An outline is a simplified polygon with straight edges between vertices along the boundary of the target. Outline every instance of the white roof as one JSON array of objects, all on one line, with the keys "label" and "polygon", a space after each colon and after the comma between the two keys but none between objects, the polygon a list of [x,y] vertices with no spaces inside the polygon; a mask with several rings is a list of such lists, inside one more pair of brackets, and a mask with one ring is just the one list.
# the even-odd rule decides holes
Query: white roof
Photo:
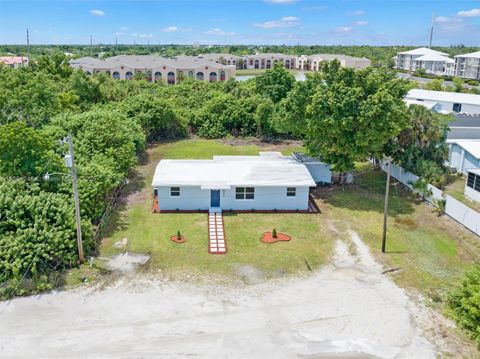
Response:
[{"label": "white roof", "polygon": [[475,52],[471,53],[457,55],[454,57],[461,57],[476,58],[480,58],[480,51]]},{"label": "white roof", "polygon": [[166,159],[159,161],[152,182],[153,187],[170,186],[199,186],[203,189],[227,189],[237,186],[273,186],[311,187],[316,185],[306,166],[297,161],[291,157],[263,156],[214,156],[213,160],[172,160]]},{"label": "white roof", "polygon": [[454,143],[461,147],[466,151],[468,152],[477,159],[480,159],[480,139],[477,140],[473,139],[452,139],[445,142],[450,143]]},{"label": "white roof", "polygon": [[407,51],[401,52],[398,54],[415,55],[420,55],[433,54],[437,54],[441,55],[448,56],[448,54],[434,50],[425,47],[421,47],[419,48]]},{"label": "white roof", "polygon": [[440,101],[441,102],[452,102],[465,104],[480,105],[480,95],[459,93],[452,92],[436,91],[427,90],[419,89],[412,89],[406,94],[406,99],[421,99],[434,102]]},{"label": "white roof", "polygon": [[454,60],[450,58],[445,56],[438,53],[429,53],[416,58],[415,59],[414,61],[439,62],[454,62]]},{"label": "white roof", "polygon": [[415,99],[404,99],[404,101],[408,106],[413,105],[419,105],[424,107],[430,110],[435,109],[433,108],[439,104],[437,102],[427,101],[419,101]]}]

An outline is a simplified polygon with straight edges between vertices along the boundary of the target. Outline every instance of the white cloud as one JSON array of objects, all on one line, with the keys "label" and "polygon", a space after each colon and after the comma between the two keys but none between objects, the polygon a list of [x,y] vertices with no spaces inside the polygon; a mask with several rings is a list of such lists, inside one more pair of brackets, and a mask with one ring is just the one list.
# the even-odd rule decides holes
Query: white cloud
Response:
[{"label": "white cloud", "polygon": [[148,34],[142,33],[138,35],[138,37],[143,38],[152,38],[153,36],[153,34],[151,33]]},{"label": "white cloud", "polygon": [[123,32],[115,32],[114,35],[117,36],[122,36],[126,34]]},{"label": "white cloud", "polygon": [[368,22],[366,21],[356,21],[354,24],[354,25],[359,26],[364,26],[368,25]]},{"label": "white cloud", "polygon": [[292,4],[297,2],[299,0],[264,0],[265,3],[278,4]]},{"label": "white cloud", "polygon": [[362,10],[356,10],[358,11],[353,11],[348,13],[349,16],[361,16],[365,14],[366,13]]},{"label": "white cloud", "polygon": [[101,10],[97,10],[93,9],[95,10],[90,10],[90,14],[93,16],[100,17],[104,16],[107,14],[103,11]]},{"label": "white cloud", "polygon": [[205,34],[212,35],[228,36],[232,36],[236,34],[233,32],[228,32],[224,31],[219,28],[215,28],[211,30],[205,32]]},{"label": "white cloud", "polygon": [[120,31],[127,31],[128,29],[128,28],[124,26],[120,28]]},{"label": "white cloud", "polygon": [[446,23],[451,21],[452,20],[448,17],[444,16],[438,16],[434,18],[434,22],[439,23]]},{"label": "white cloud", "polygon": [[299,25],[299,18],[292,16],[286,16],[278,20],[266,21],[268,22],[254,24],[254,26],[259,27],[266,29],[277,28],[282,28],[295,27]]},{"label": "white cloud", "polygon": [[180,29],[178,27],[174,26],[170,26],[165,28],[161,31],[166,32],[176,32]]},{"label": "white cloud", "polygon": [[352,27],[344,26],[342,27],[338,27],[335,31],[335,32],[340,33],[347,33],[352,31]]},{"label": "white cloud", "polygon": [[138,33],[132,33],[131,36],[133,37],[137,37],[138,35]]},{"label": "white cloud", "polygon": [[456,14],[461,17],[480,17],[480,9],[475,8],[470,10],[460,11]]}]

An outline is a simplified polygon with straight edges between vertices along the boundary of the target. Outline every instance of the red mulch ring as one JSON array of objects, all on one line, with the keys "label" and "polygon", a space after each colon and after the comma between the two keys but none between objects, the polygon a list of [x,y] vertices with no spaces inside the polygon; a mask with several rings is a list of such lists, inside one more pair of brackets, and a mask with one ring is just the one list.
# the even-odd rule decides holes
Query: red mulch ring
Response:
[{"label": "red mulch ring", "polygon": [[274,243],[280,241],[290,241],[291,239],[291,237],[290,236],[283,233],[277,232],[277,238],[273,238],[272,233],[273,232],[265,232],[261,239],[261,241],[265,242],[266,243]]},{"label": "red mulch ring", "polygon": [[187,239],[183,236],[182,235],[179,239],[175,234],[175,236],[171,236],[170,239],[171,240],[177,243],[182,243],[186,242]]}]

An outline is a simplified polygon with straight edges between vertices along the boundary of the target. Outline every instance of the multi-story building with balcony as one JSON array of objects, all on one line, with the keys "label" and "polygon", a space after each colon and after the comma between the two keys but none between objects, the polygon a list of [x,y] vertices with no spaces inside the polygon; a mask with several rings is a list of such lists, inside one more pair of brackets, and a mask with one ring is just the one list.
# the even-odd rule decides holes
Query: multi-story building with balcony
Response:
[{"label": "multi-story building with balcony", "polygon": [[454,75],[465,78],[470,79],[480,80],[480,51],[477,52],[459,55],[455,56],[455,64]]},{"label": "multi-story building with balcony", "polygon": [[406,70],[410,72],[414,72],[420,69],[424,69],[428,73],[440,75],[447,75],[447,72],[453,70],[453,64],[452,59],[448,57],[448,54],[423,47],[412,50],[398,53],[394,59],[395,63],[395,68],[402,70]]}]

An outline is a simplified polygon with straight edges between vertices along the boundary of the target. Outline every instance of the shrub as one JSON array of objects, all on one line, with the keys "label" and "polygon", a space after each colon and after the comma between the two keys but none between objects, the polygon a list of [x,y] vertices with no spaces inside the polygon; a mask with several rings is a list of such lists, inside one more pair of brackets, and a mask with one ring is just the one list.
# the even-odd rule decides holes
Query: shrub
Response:
[{"label": "shrub", "polygon": [[467,273],[460,287],[452,291],[448,299],[448,304],[453,313],[454,318],[460,326],[468,330],[473,339],[480,345],[480,265],[476,265],[472,270]]},{"label": "shrub", "polygon": [[277,232],[275,228],[273,228],[272,235],[273,238],[277,238]]},{"label": "shrub", "polygon": [[179,241],[182,237],[181,233],[178,229],[177,234],[176,236]]}]

